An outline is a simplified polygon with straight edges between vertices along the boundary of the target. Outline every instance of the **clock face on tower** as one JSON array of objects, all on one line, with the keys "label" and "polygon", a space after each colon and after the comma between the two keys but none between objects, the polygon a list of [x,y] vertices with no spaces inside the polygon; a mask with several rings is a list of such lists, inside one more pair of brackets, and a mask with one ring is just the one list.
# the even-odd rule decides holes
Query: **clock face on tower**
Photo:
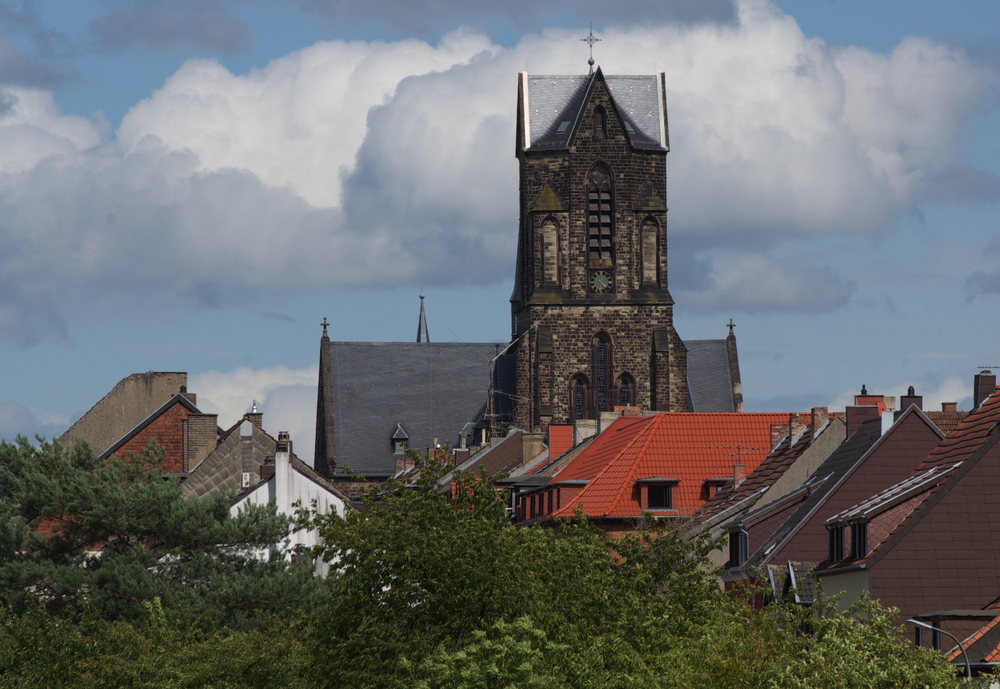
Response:
[{"label": "clock face on tower", "polygon": [[603,270],[600,270],[591,272],[590,288],[593,293],[600,294],[605,294],[610,292],[612,288],[612,278],[610,272]]}]

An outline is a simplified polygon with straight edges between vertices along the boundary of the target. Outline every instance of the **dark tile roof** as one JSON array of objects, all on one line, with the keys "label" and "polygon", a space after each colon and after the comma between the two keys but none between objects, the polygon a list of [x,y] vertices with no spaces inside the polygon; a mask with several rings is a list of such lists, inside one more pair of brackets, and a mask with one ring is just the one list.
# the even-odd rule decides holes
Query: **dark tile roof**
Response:
[{"label": "dark tile roof", "polygon": [[726,339],[719,340],[697,340],[683,341],[687,352],[687,369],[689,390],[692,404],[692,411],[701,412],[737,412],[734,396],[733,378],[730,366]]},{"label": "dark tile roof", "polygon": [[409,439],[409,447],[419,451],[427,450],[436,435],[441,444],[458,445],[460,432],[468,424],[475,425],[484,414],[489,388],[489,361],[497,356],[498,345],[489,343],[405,343],[329,342],[330,376],[332,380],[336,458],[339,475],[344,467],[369,477],[387,477],[395,474],[395,455],[391,440],[399,425]]},{"label": "dark tile roof", "polygon": [[[864,422],[861,427],[838,447],[816,470],[803,486],[808,489],[808,495],[798,507],[769,538],[764,541],[748,559],[747,566],[758,567],[764,564],[806,522],[825,500],[828,495],[868,452],[881,436],[881,419],[877,418]],[[754,512],[743,519],[748,521],[754,517]],[[767,510],[770,506],[765,506],[762,510]]]},{"label": "dark tile roof", "polygon": [[995,393],[984,401],[977,410],[965,417],[924,461],[920,469],[943,464],[950,464],[969,457],[984,441],[1000,421],[1000,396]]},{"label": "dark tile roof", "polygon": [[743,502],[749,497],[761,494],[764,489],[774,483],[801,455],[809,447],[812,433],[808,427],[799,434],[798,441],[790,445],[787,434],[769,454],[765,461],[739,485],[730,485],[710,498],[695,516],[695,522],[704,523]]},{"label": "dark tile roof", "polygon": [[988,446],[1000,421],[1000,396],[995,392],[978,408],[964,418],[915,469],[912,475],[874,496],[842,512],[838,518],[848,514],[869,520],[868,555],[862,559],[828,565],[824,572],[846,566],[852,566],[864,562],[873,564],[886,555],[928,511],[967,471],[970,461],[974,463]]},{"label": "dark tile roof", "polygon": [[603,79],[615,105],[626,126],[626,133],[632,146],[643,149],[665,150],[667,141],[665,108],[659,75],[633,75],[619,76],[605,75],[598,69],[593,75],[528,75],[525,107],[529,130],[525,148],[533,150],[552,150],[568,147],[579,122],[582,109],[596,80]]}]

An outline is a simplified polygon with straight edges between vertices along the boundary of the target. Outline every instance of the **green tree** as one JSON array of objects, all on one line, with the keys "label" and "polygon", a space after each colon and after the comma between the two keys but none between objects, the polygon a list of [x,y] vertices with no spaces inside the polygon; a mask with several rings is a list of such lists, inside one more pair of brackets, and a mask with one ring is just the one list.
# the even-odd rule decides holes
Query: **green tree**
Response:
[{"label": "green tree", "polygon": [[948,686],[955,672],[939,655],[912,648],[891,623],[893,613],[870,604],[862,610],[820,615],[817,610],[776,605],[757,611],[720,591],[704,556],[714,546],[704,536],[687,543],[675,532],[639,535],[614,541],[580,517],[555,529],[515,528],[504,513],[505,498],[485,476],[455,475],[454,490],[442,490],[442,479],[452,469],[435,460],[424,460],[412,485],[391,482],[365,499],[365,509],[345,516],[314,515],[308,523],[321,529],[325,544],[314,553],[338,563],[329,604],[306,633],[313,682],[328,687],[601,687],[835,687]]},{"label": "green tree", "polygon": [[13,613],[22,613],[39,603],[51,614],[71,616],[87,608],[105,620],[142,621],[147,615],[147,603],[158,597],[169,614],[197,621],[201,626],[246,629],[267,625],[267,616],[316,607],[322,599],[324,587],[307,566],[289,564],[280,553],[267,560],[256,555],[286,537],[291,526],[289,517],[277,515],[272,507],[253,507],[231,518],[229,496],[197,500],[184,499],[176,480],[163,480],[160,465],[162,454],[154,445],[141,455],[101,462],[83,442],[68,450],[56,443],[33,445],[23,438],[16,443],[0,443],[0,599]]}]

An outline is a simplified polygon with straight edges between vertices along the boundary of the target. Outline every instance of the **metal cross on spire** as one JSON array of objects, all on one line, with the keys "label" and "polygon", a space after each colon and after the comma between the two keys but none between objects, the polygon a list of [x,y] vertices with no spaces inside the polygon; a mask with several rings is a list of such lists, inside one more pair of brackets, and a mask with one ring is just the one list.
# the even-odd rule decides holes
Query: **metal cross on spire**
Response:
[{"label": "metal cross on spire", "polygon": [[592,29],[592,22],[590,22],[590,32],[588,36],[579,40],[589,43],[590,53],[588,63],[590,67],[590,74],[593,74],[593,67],[595,63],[593,56],[593,44],[602,40],[594,36]]},{"label": "metal cross on spire", "polygon": [[329,324],[326,317],[324,317],[323,321],[321,324],[323,328],[323,337],[328,337],[328,328]]}]

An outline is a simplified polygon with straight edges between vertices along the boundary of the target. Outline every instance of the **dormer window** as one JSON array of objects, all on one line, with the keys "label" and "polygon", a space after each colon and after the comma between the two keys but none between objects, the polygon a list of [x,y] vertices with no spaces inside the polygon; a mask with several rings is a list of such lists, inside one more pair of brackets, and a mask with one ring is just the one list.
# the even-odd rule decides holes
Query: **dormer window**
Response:
[{"label": "dormer window", "polygon": [[674,490],[680,480],[671,478],[655,477],[636,481],[641,509],[646,510],[673,510]]},{"label": "dormer window", "polygon": [[749,542],[748,533],[741,529],[729,532],[729,560],[727,564],[727,568],[737,568],[745,564],[749,556]]},{"label": "dormer window", "polygon": [[714,478],[705,479],[703,483],[701,498],[706,501],[716,494],[722,491],[725,487],[733,482],[732,477],[720,477]]},{"label": "dormer window", "polygon": [[829,548],[828,557],[830,562],[838,562],[844,558],[844,530],[843,526],[835,526],[829,528]]},{"label": "dormer window", "polygon": [[850,555],[852,559],[863,559],[867,554],[868,549],[867,540],[867,522],[855,522],[851,524],[851,544]]},{"label": "dormer window", "polygon": [[395,455],[405,455],[408,448],[409,440],[408,436],[401,426],[401,424],[397,424],[397,428],[392,437],[393,449]]}]

